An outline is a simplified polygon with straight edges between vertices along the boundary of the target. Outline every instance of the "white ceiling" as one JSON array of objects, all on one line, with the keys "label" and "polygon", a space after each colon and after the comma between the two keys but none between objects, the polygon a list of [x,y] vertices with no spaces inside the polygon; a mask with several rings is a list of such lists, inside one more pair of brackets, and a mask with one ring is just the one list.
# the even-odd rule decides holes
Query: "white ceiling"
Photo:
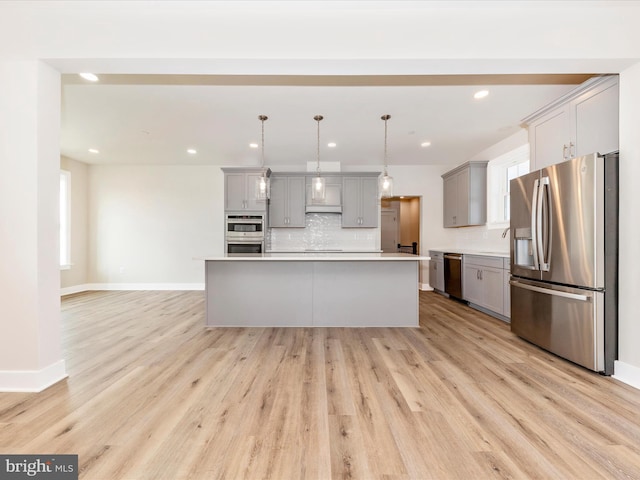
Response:
[{"label": "white ceiling", "polygon": [[[516,76],[332,77],[239,77],[147,75],[102,75],[99,83],[89,83],[72,74],[63,76],[61,154],[90,164],[163,164],[260,165],[260,149],[250,149],[249,142],[260,142],[260,114],[270,117],[265,123],[265,165],[306,168],[306,162],[316,160],[317,126],[313,118],[317,113],[325,116],[320,126],[321,145],[320,158],[322,162],[339,162],[343,165],[375,165],[383,162],[384,122],[379,118],[384,114],[391,114],[388,126],[389,165],[459,164],[499,141],[517,132],[522,118],[569,91],[589,75],[555,76]],[[485,99],[475,100],[472,95],[481,88],[491,91]],[[197,155],[187,154],[187,148],[197,149]],[[424,141],[431,141],[431,147],[420,147]],[[88,153],[89,148],[99,149],[99,154]],[[327,142],[335,142],[337,147],[328,149]]]}]

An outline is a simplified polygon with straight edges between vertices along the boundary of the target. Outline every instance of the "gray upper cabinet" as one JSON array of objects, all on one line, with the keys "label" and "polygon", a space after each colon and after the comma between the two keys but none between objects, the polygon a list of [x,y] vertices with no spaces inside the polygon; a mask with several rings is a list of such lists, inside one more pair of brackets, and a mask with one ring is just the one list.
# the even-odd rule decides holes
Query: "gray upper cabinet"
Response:
[{"label": "gray upper cabinet", "polygon": [[305,227],[305,176],[285,176],[273,175],[271,178],[271,193],[269,203],[269,226],[274,228],[285,227]]},{"label": "gray upper cabinet", "polygon": [[523,120],[528,127],[531,150],[531,171],[535,170],[579,156],[597,152],[603,154],[618,150],[619,113],[618,76],[594,77],[563,97],[539,110]]},{"label": "gray upper cabinet", "polygon": [[443,181],[443,226],[447,228],[486,224],[486,201],[487,161],[470,161],[442,175]]},{"label": "gray upper cabinet", "polygon": [[349,228],[377,228],[379,224],[378,174],[374,176],[345,176],[343,179],[343,198],[342,221],[342,227]]},{"label": "gray upper cabinet", "polygon": [[[261,176],[263,170],[258,168],[249,169],[241,168],[223,168],[225,185],[225,211],[255,211],[266,212],[267,201],[257,199],[256,194],[256,182]],[[267,174],[270,175],[270,170],[267,170]]]}]

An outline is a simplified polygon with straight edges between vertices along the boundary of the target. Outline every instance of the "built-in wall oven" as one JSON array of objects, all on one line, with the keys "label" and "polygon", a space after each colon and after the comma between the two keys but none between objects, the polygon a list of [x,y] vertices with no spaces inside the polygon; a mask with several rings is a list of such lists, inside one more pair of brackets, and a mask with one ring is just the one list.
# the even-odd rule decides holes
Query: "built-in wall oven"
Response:
[{"label": "built-in wall oven", "polygon": [[225,220],[225,248],[227,254],[260,254],[264,252],[265,229],[265,217],[261,214],[244,215],[238,214],[227,214]]}]

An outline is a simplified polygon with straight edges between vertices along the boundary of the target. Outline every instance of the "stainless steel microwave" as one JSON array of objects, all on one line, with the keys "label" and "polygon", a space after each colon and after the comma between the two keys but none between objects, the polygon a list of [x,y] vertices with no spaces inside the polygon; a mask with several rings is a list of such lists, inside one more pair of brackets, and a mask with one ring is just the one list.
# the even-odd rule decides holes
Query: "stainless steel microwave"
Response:
[{"label": "stainless steel microwave", "polygon": [[227,241],[232,240],[256,240],[263,241],[265,233],[265,220],[264,215],[234,215],[230,214],[226,216],[225,225],[225,229]]}]

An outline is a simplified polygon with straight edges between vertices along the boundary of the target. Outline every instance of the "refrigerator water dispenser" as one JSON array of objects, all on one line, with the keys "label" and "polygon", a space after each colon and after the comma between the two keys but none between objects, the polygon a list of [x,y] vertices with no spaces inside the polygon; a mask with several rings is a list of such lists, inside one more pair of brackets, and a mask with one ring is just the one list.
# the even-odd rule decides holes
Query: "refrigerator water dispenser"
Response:
[{"label": "refrigerator water dispenser", "polygon": [[533,245],[531,232],[531,228],[516,228],[514,234],[514,258],[513,260],[515,264],[521,267],[525,267],[534,268]]}]

